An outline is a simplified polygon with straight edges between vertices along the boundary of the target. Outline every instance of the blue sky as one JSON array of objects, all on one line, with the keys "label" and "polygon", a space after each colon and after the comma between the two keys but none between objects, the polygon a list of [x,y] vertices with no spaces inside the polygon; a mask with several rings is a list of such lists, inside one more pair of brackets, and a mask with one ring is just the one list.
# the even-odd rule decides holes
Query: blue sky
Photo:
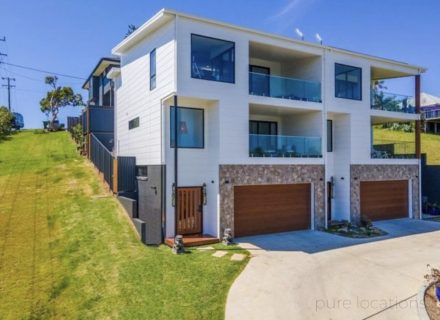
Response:
[{"label": "blue sky", "polygon": [[[140,25],[163,7],[274,33],[295,37],[296,26],[304,32],[306,41],[315,41],[314,33],[320,33],[325,43],[329,45],[425,66],[429,69],[422,79],[422,88],[425,92],[440,96],[440,24],[438,20],[440,12],[440,0],[357,0],[204,0],[123,1],[109,0],[64,0],[14,1],[0,0],[0,38],[6,35],[7,43],[0,42],[0,52],[9,54],[3,61],[55,72],[86,78],[101,56],[109,56],[111,50],[124,36],[129,24]],[[0,64],[0,75],[16,77],[16,82],[12,94],[12,108],[23,114],[27,128],[41,127],[41,122],[44,118],[39,109],[39,101],[44,95],[47,89],[43,82],[45,74],[7,66]],[[71,86],[85,95],[81,88],[82,80],[60,77],[60,84]],[[395,93],[412,94],[412,88],[405,83],[400,83],[393,86]],[[7,105],[7,91],[0,87],[0,105]],[[62,113],[61,120],[65,122],[65,115],[80,112],[70,108]]]}]

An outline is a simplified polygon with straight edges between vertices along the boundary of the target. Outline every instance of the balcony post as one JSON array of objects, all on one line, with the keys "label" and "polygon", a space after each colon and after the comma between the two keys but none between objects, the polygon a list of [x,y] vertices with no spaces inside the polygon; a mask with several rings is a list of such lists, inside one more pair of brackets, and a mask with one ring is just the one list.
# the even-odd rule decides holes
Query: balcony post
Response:
[{"label": "balcony post", "polygon": [[[416,114],[420,115],[421,111],[421,101],[420,96],[421,90],[420,92],[421,86],[421,79],[420,75],[416,75],[415,78],[415,108]],[[419,159],[421,158],[421,141],[420,137],[421,127],[421,120],[416,120],[415,125],[415,139],[416,147],[415,145],[416,151],[416,158]]]}]

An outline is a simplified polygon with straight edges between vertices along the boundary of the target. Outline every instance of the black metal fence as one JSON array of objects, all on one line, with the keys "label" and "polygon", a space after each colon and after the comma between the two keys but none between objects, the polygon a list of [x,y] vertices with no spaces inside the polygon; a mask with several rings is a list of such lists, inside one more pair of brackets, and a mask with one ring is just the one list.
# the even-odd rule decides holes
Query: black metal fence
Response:
[{"label": "black metal fence", "polygon": [[80,117],[67,117],[67,130],[70,132],[72,132],[74,126],[75,126],[80,123]]},{"label": "black metal fence", "polygon": [[113,155],[97,137],[92,133],[91,136],[91,152],[90,159],[95,166],[103,175],[106,182],[113,191],[113,180],[112,182],[113,174]]},{"label": "black metal fence", "polygon": [[136,157],[117,157],[118,171],[118,183],[117,192],[136,192]]}]

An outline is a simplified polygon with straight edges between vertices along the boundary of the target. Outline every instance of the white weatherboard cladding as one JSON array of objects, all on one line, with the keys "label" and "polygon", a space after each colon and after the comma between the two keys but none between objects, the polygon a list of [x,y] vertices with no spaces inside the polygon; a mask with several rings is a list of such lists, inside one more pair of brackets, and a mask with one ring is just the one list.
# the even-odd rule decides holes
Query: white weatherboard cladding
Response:
[{"label": "white weatherboard cladding", "polygon": [[[204,109],[204,122],[205,140],[203,149],[192,149],[180,148],[178,151],[178,185],[181,187],[201,186],[206,183],[207,197],[207,203],[203,207],[203,231],[208,234],[215,235],[218,233],[218,223],[217,219],[218,205],[218,143],[218,106],[214,103],[207,103],[187,98],[180,97],[178,102],[180,106]],[[172,205],[172,186],[174,182],[174,150],[170,146],[170,106],[166,104],[163,111],[165,123],[165,144],[167,169],[166,194],[167,228],[166,232],[167,236],[173,236],[175,228],[174,219],[174,208]]]},{"label": "white weatherboard cladding", "polygon": [[[161,99],[173,91],[175,86],[174,79],[174,22],[170,22],[165,26],[152,34],[121,57],[121,72],[122,84],[117,93],[118,102],[117,111],[117,142],[119,146],[118,154],[122,156],[135,156],[138,165],[150,165],[163,163],[161,155]],[[150,91],[149,80],[149,53],[156,48],[157,77],[156,81],[157,85],[156,89]],[[136,117],[140,117],[140,127],[128,131],[128,121]]]}]

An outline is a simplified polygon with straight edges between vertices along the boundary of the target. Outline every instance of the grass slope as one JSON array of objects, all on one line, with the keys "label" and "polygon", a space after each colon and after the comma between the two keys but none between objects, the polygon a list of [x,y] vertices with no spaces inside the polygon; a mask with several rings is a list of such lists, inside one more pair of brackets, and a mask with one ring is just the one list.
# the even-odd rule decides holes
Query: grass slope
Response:
[{"label": "grass slope", "polygon": [[[422,153],[427,153],[427,158],[428,164],[440,164],[440,135],[421,133],[421,147]],[[374,138],[377,139],[395,141],[414,141],[414,133],[407,133],[400,131],[395,131],[387,129],[374,128]]]},{"label": "grass slope", "polygon": [[67,133],[37,134],[27,131],[15,135],[8,141],[0,142],[0,319],[220,319],[224,318],[224,307],[228,288],[247,262],[231,262],[228,257],[239,248],[223,248],[231,251],[225,258],[213,258],[210,253],[192,249],[188,254],[176,256],[166,247],[146,247],[138,241],[126,217],[120,210],[114,198],[104,192],[92,168],[77,155]]}]

